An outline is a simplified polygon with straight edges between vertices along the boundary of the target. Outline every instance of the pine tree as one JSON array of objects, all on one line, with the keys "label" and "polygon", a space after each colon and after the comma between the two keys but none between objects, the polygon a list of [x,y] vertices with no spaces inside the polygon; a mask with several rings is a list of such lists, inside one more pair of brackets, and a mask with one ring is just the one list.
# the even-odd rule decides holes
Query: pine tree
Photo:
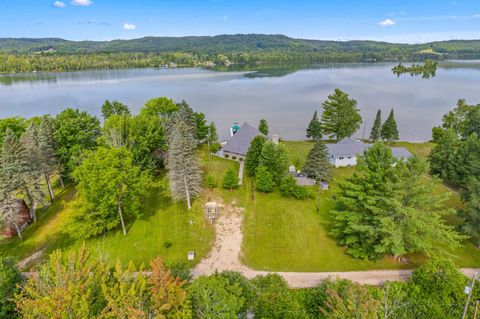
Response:
[{"label": "pine tree", "polygon": [[317,140],[322,138],[322,131],[321,124],[319,121],[317,111],[315,111],[313,117],[308,126],[306,130],[307,135],[306,133],[307,138],[310,138],[314,140]]},{"label": "pine tree", "polygon": [[265,119],[261,119],[259,123],[258,130],[266,136],[268,136],[269,132],[269,127],[267,121]]},{"label": "pine tree", "polygon": [[173,196],[177,200],[186,200],[189,210],[191,207],[191,200],[200,193],[202,180],[196,149],[197,145],[194,128],[183,120],[179,120],[174,124],[170,140],[167,158],[167,165],[171,191]]},{"label": "pine tree", "polygon": [[30,156],[31,160],[37,164],[35,169],[38,169],[40,174],[44,176],[52,203],[55,197],[50,178],[51,174],[56,170],[58,170],[58,164],[55,152],[55,143],[53,135],[54,134],[53,121],[49,116],[43,116],[39,125],[37,125],[32,122],[22,136],[22,140]]},{"label": "pine tree", "polygon": [[7,130],[4,142],[0,160],[1,167],[4,180],[8,181],[7,191],[12,192],[19,192],[25,194],[30,211],[30,215],[33,220],[36,221],[36,209],[39,204],[43,202],[43,194],[39,181],[40,175],[40,171],[38,167],[38,163],[33,160],[31,155],[28,151],[11,130]]},{"label": "pine tree", "polygon": [[332,176],[331,167],[328,150],[324,142],[320,140],[317,140],[307,156],[307,159],[304,165],[303,170],[307,175],[315,178],[318,182],[325,181],[330,181]]},{"label": "pine tree", "polygon": [[370,140],[374,142],[379,141],[381,137],[381,130],[382,126],[381,117],[381,110],[378,110],[376,115],[375,119],[370,135]]},{"label": "pine tree", "polygon": [[334,94],[328,95],[328,100],[323,103],[322,124],[322,130],[323,134],[327,135],[331,138],[335,137],[335,139],[340,140],[353,135],[360,127],[362,120],[357,107],[357,101],[349,98],[348,94],[336,88]]},{"label": "pine tree", "polygon": [[387,119],[383,125],[381,131],[381,135],[382,139],[388,142],[392,142],[396,140],[399,140],[399,130],[398,132],[397,124],[394,117],[394,110],[392,109]]},{"label": "pine tree", "polygon": [[231,168],[229,168],[226,172],[223,178],[222,185],[224,189],[232,190],[238,188],[239,184],[239,179],[237,174],[235,170]]},{"label": "pine tree", "polygon": [[212,190],[217,187],[217,181],[215,177],[213,175],[209,174],[205,179],[205,185],[211,190]]},{"label": "pine tree", "polygon": [[254,176],[255,174],[256,168],[258,167],[263,146],[266,141],[266,139],[262,136],[256,136],[251,142],[245,158],[245,168],[248,176]]},{"label": "pine tree", "polygon": [[271,174],[265,166],[258,166],[256,170],[255,177],[255,189],[260,192],[265,193],[267,193],[272,192],[275,185],[272,174]]}]

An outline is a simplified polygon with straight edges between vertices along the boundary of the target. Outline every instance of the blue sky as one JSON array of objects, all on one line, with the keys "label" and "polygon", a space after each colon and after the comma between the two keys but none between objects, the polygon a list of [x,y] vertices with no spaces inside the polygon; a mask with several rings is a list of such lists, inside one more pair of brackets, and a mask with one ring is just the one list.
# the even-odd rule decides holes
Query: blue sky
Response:
[{"label": "blue sky", "polygon": [[364,39],[414,43],[450,39],[480,39],[480,0],[352,0],[348,1],[334,0],[299,0],[295,1],[277,0],[245,0],[241,1],[225,0],[66,0],[59,1],[39,0],[0,0],[0,37],[58,37],[74,40],[97,40],[124,39],[151,36],[209,35],[243,33],[255,33],[282,34],[299,38],[341,40]]}]

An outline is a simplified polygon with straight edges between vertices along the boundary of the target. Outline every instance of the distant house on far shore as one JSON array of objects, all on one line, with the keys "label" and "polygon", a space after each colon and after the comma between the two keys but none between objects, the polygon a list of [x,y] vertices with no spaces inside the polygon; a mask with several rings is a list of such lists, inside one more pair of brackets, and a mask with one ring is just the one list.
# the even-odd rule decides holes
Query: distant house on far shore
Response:
[{"label": "distant house on far shore", "polygon": [[257,136],[265,136],[256,128],[245,122],[240,128],[236,122],[230,130],[231,137],[222,148],[221,152],[224,158],[241,161],[244,161],[247,152],[250,146],[251,141]]},{"label": "distant house on far shore", "polygon": [[[371,146],[371,145],[358,140],[354,140],[350,138],[346,138],[334,144],[326,144],[329,152],[330,162],[333,166],[338,167],[355,166],[357,163],[357,156],[362,154],[365,150]],[[406,148],[402,147],[392,147],[391,149],[394,157],[398,159],[406,159],[412,157],[412,155]]]}]

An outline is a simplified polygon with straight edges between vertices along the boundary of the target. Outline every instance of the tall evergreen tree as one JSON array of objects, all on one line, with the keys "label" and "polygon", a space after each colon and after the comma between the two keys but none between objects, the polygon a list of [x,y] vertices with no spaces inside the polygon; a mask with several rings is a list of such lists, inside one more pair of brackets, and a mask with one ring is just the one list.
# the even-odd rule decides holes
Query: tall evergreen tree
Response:
[{"label": "tall evergreen tree", "polygon": [[306,133],[307,138],[310,138],[314,140],[317,140],[322,138],[322,131],[321,124],[318,117],[317,111],[315,111],[311,121],[310,122],[306,130],[307,135]]},{"label": "tall evergreen tree", "polygon": [[169,147],[167,157],[167,167],[169,171],[168,176],[173,197],[178,200],[186,200],[189,210],[191,207],[191,200],[200,193],[202,184],[201,173],[196,152],[197,144],[194,127],[181,119],[174,124],[169,141]]},{"label": "tall evergreen tree", "polygon": [[6,187],[9,192],[16,193],[14,192],[22,193],[26,196],[28,205],[30,209],[30,215],[33,220],[36,221],[36,208],[43,200],[43,193],[39,182],[40,174],[37,163],[33,161],[31,155],[28,151],[11,130],[7,130],[0,159],[0,166],[2,170],[2,175],[5,181],[9,181]]},{"label": "tall evergreen tree", "polygon": [[330,181],[332,176],[331,167],[328,150],[324,142],[320,140],[317,140],[307,156],[307,159],[304,165],[303,170],[307,175],[315,178],[315,180],[319,182],[324,181]]},{"label": "tall evergreen tree", "polygon": [[255,174],[256,168],[258,167],[263,146],[266,141],[265,137],[261,136],[256,136],[251,142],[245,158],[245,168],[248,176],[254,176]]},{"label": "tall evergreen tree", "polygon": [[334,93],[328,96],[328,100],[322,103],[323,109],[321,125],[323,134],[327,135],[331,138],[335,137],[335,139],[340,140],[351,136],[359,129],[362,122],[361,116],[357,107],[357,101],[349,98],[348,94],[336,88]]},{"label": "tall evergreen tree", "polygon": [[55,148],[54,133],[53,120],[47,116],[42,117],[39,125],[32,122],[22,136],[22,140],[32,161],[37,164],[34,168],[40,170],[40,174],[44,176],[52,203],[55,197],[50,177],[54,171],[58,171],[58,162],[56,157]]},{"label": "tall evergreen tree", "polygon": [[405,162],[395,160],[390,149],[383,144],[377,143],[365,151],[363,156],[359,160],[355,174],[340,185],[337,204],[338,209],[331,212],[334,218],[334,225],[332,233],[341,243],[347,246],[347,252],[355,257],[367,259],[376,259],[386,254],[400,256],[409,253],[432,253],[438,246],[438,242],[442,242],[444,247],[455,248],[465,237],[456,233],[453,227],[445,224],[444,216],[452,213],[442,204],[448,196],[444,194],[436,195],[435,190],[439,183],[437,179],[424,179],[425,175],[428,171],[428,164],[414,157]]},{"label": "tall evergreen tree", "polygon": [[268,136],[269,132],[269,127],[267,121],[265,119],[261,119],[259,123],[258,130],[266,136]]},{"label": "tall evergreen tree", "polygon": [[394,110],[392,109],[387,119],[383,125],[381,131],[381,135],[382,139],[388,142],[392,142],[396,140],[399,140],[399,133],[396,121],[394,117]]},{"label": "tall evergreen tree", "polygon": [[380,108],[377,112],[372,129],[370,135],[370,140],[374,142],[376,142],[380,140],[381,136],[382,121],[381,120],[381,112]]}]

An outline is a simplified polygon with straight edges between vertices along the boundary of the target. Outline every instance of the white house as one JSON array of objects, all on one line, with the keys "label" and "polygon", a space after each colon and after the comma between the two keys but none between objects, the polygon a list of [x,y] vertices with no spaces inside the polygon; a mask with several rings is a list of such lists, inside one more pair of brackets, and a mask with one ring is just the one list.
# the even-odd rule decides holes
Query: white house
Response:
[{"label": "white house", "polygon": [[[358,140],[354,140],[350,138],[346,138],[334,144],[327,144],[328,152],[329,150],[330,162],[334,167],[340,167],[353,166],[357,164],[357,156],[361,155],[365,150],[371,146],[371,145]],[[405,159],[412,157],[412,154],[408,150],[403,147],[391,147],[394,158],[395,157],[398,159],[402,158]]]}]

